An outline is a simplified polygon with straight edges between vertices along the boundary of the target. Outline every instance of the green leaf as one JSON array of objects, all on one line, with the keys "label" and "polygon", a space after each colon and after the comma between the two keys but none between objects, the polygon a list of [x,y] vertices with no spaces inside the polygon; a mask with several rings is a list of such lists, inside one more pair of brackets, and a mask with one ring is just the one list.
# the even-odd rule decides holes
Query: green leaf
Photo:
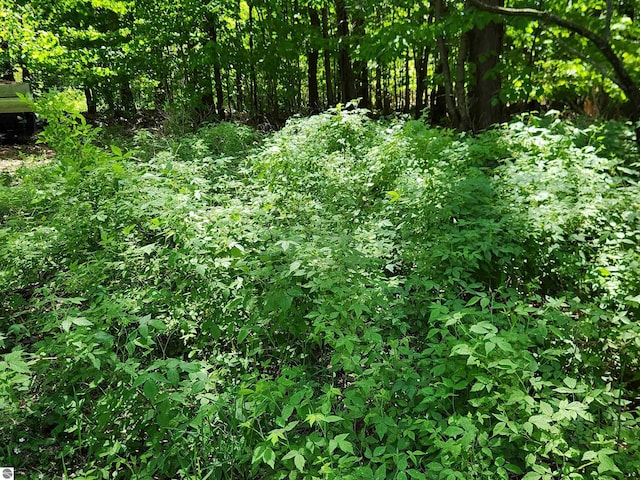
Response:
[{"label": "green leaf", "polygon": [[472,306],[480,301],[481,297],[477,296],[473,296],[475,297],[470,298],[465,305],[465,307],[467,307]]},{"label": "green leaf", "polygon": [[444,434],[450,437],[455,437],[464,433],[463,429],[459,427],[454,425],[450,425],[445,429]]},{"label": "green leaf", "polygon": [[554,411],[553,407],[549,404],[545,402],[541,401],[539,407],[540,405],[540,410],[545,416],[549,416],[553,415]]},{"label": "green leaf", "polygon": [[599,274],[604,277],[608,277],[612,275],[612,273],[608,270],[606,268],[600,267],[598,269]]},{"label": "green leaf", "polygon": [[385,452],[387,447],[385,446],[379,446],[374,449],[373,456],[374,458],[382,456]]},{"label": "green leaf", "polygon": [[597,469],[598,473],[601,474],[607,472],[622,473],[618,467],[614,463],[610,456],[601,451],[597,453],[599,462]]},{"label": "green leaf", "polygon": [[636,304],[640,304],[640,295],[635,295],[637,296],[629,296],[625,298],[625,300],[636,303]]},{"label": "green leaf", "polygon": [[284,429],[285,432],[288,432],[292,430],[297,426],[299,422],[297,421],[292,421],[287,424]]},{"label": "green leaf", "polygon": [[483,321],[471,326],[470,329],[471,332],[478,334],[497,333],[498,329],[494,325],[489,322]]},{"label": "green leaf", "polygon": [[377,480],[386,480],[386,466],[383,462],[376,470],[374,473],[374,479]]},{"label": "green leaf", "polygon": [[302,473],[304,469],[306,460],[305,457],[298,452],[297,451],[294,457],[294,463],[297,469]]},{"label": "green leaf", "polygon": [[426,480],[426,478],[427,478],[425,474],[415,469],[411,469],[406,472],[412,479],[419,480]]},{"label": "green leaf", "polygon": [[111,148],[112,153],[118,157],[122,157],[123,156],[123,152],[122,151],[118,146],[114,145],[110,145],[110,150]]},{"label": "green leaf", "polygon": [[174,386],[177,386],[179,382],[179,373],[177,369],[178,368],[173,367],[167,369],[167,378],[170,384]]},{"label": "green leaf", "polygon": [[353,446],[351,442],[347,441],[346,438],[349,434],[341,434],[337,436],[336,437],[336,441],[337,439],[338,446],[343,452],[348,453],[354,454]]},{"label": "green leaf", "polygon": [[459,355],[464,356],[468,356],[473,354],[474,353],[472,348],[467,344],[458,344],[453,346],[450,356]]},{"label": "green leaf", "polygon": [[504,422],[498,422],[494,427],[493,431],[493,435],[503,435],[506,430],[506,423]]},{"label": "green leaf", "polygon": [[548,431],[551,430],[550,422],[551,418],[545,415],[534,415],[529,418],[529,422],[537,427],[542,430]]},{"label": "green leaf", "polygon": [[267,447],[264,452],[262,458],[263,462],[270,466],[272,469],[276,467],[275,466],[276,455],[274,451],[271,448]]},{"label": "green leaf", "polygon": [[252,464],[254,464],[262,459],[265,451],[266,447],[265,445],[258,445],[254,450],[252,460]]},{"label": "green leaf", "polygon": [[228,246],[230,256],[234,258],[241,258],[245,256],[245,251],[244,247],[240,244],[236,242],[231,242]]},{"label": "green leaf", "polygon": [[247,326],[243,326],[239,331],[237,339],[238,343],[242,343],[247,337],[250,332],[250,328]]},{"label": "green leaf", "polygon": [[401,197],[401,193],[397,191],[388,191],[385,193],[389,196],[389,200],[392,202],[395,202],[399,200]]},{"label": "green leaf", "polygon": [[534,472],[528,472],[523,478],[522,476],[522,480],[540,480],[542,477],[540,473]]},{"label": "green leaf", "polygon": [[31,372],[28,365],[23,359],[23,350],[13,350],[13,351],[4,355],[4,359],[9,369],[17,373],[26,374],[32,373]]},{"label": "green leaf", "polygon": [[72,319],[72,323],[75,325],[80,326],[92,326],[94,322],[92,322],[87,319],[83,317],[77,317]]},{"label": "green leaf", "polygon": [[146,398],[152,402],[154,401],[158,393],[158,387],[155,381],[149,379],[145,381],[143,389],[143,392]]},{"label": "green leaf", "polygon": [[338,416],[334,415],[327,415],[323,420],[327,423],[333,423],[338,422],[343,420],[343,417]]}]

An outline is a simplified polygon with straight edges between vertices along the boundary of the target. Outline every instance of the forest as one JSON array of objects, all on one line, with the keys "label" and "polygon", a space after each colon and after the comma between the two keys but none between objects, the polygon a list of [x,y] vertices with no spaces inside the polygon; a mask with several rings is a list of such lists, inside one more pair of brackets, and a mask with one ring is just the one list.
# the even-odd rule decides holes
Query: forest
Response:
[{"label": "forest", "polygon": [[0,76],[3,84],[28,83],[33,96],[18,94],[26,111],[37,113],[37,132],[0,147],[0,471],[5,479],[228,480],[617,480],[640,479],[640,31],[638,0],[425,0],[421,2],[352,0],[0,0]]}]

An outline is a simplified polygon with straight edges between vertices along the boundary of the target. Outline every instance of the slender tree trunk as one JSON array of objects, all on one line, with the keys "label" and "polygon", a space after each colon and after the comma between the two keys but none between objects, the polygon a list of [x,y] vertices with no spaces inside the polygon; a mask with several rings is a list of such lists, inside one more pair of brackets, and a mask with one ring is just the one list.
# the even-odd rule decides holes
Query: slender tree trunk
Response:
[{"label": "slender tree trunk", "polygon": [[252,106],[254,111],[259,111],[258,104],[257,79],[256,72],[254,54],[253,20],[253,6],[250,4],[248,5],[249,15],[248,19],[249,23],[249,38],[250,70],[250,92],[253,105]]},{"label": "slender tree trunk", "polygon": [[468,56],[469,38],[466,33],[462,33],[459,46],[455,90],[456,104],[458,108],[458,113],[460,121],[458,126],[459,130],[464,131],[469,130],[470,126],[470,121],[465,89],[465,65]]},{"label": "slender tree trunk", "polygon": [[87,113],[92,116],[97,114],[97,104],[95,96],[93,91],[91,87],[85,85],[84,90],[87,106]]},{"label": "slender tree trunk", "polygon": [[392,109],[391,108],[391,104],[392,98],[391,100],[390,86],[389,84],[390,80],[390,76],[388,68],[384,68],[383,71],[383,115],[387,116],[391,114]]},{"label": "slender tree trunk", "polygon": [[327,7],[322,7],[322,34],[325,45],[323,52],[324,64],[324,69],[326,88],[327,106],[331,106],[335,104],[335,98],[332,79],[331,56],[331,50],[327,47],[329,39],[328,16]]},{"label": "slender tree trunk", "polygon": [[[321,111],[318,87],[318,80],[317,76],[318,72],[318,63],[319,53],[317,48],[313,46],[308,53],[308,81],[309,105],[310,113],[313,114],[319,113]],[[320,32],[321,26],[320,19],[317,11],[313,8],[309,6],[309,11],[310,23],[315,34]]]},{"label": "slender tree trunk", "polygon": [[244,109],[243,100],[244,102],[243,95],[243,86],[242,75],[241,70],[237,64],[235,66],[235,73],[236,95],[236,109],[239,113]]},{"label": "slender tree trunk", "polygon": [[407,51],[405,56],[404,73],[404,99],[403,112],[408,113],[411,108],[411,94],[410,85],[409,62],[409,51]]},{"label": "slender tree trunk", "polygon": [[114,94],[114,90],[112,85],[108,85],[102,88],[102,96],[107,106],[107,112],[111,115],[118,113],[116,112],[117,108]]},{"label": "slender tree trunk", "polygon": [[217,28],[214,21],[210,21],[210,37],[216,47],[216,50],[214,54],[213,65],[214,76],[216,95],[216,111],[220,119],[225,119],[224,102],[224,94],[222,80],[221,67],[220,54],[218,50]]},{"label": "slender tree trunk", "polygon": [[394,111],[398,111],[399,100],[398,99],[398,79],[397,64],[397,60],[394,60],[393,65],[393,95]]},{"label": "slender tree trunk", "polygon": [[[6,59],[0,66],[0,79],[8,81],[15,81],[14,75],[13,66],[10,59]],[[6,41],[0,41],[0,51],[5,51],[5,52],[9,50],[9,43]]]},{"label": "slender tree trunk", "polygon": [[231,118],[233,114],[233,107],[232,109],[233,101],[232,97],[233,87],[232,88],[233,82],[231,77],[231,73],[230,69],[225,69],[225,81],[226,103],[228,107],[228,111],[223,111],[225,118]]},{"label": "slender tree trunk", "polygon": [[381,111],[383,107],[383,87],[382,83],[383,81],[382,66],[379,59],[376,68],[375,93],[375,110]]},{"label": "slender tree trunk", "polygon": [[337,20],[337,30],[339,42],[339,68],[341,92],[341,99],[344,104],[356,97],[355,78],[351,62],[349,50],[349,31],[348,16],[344,0],[335,0],[335,5]]},{"label": "slender tree trunk", "polygon": [[[458,128],[460,124],[460,120],[454,99],[454,90],[451,72],[449,64],[449,52],[444,35],[441,34],[437,36],[436,42],[439,54],[444,84],[446,109],[451,123],[454,128]],[[444,20],[445,10],[443,0],[433,0],[434,4],[435,19],[436,23],[440,23]]]},{"label": "slender tree trunk", "polygon": [[417,54],[415,59],[416,81],[416,100],[414,117],[419,119],[425,106],[426,82],[430,51],[428,47],[424,47],[421,52]]},{"label": "slender tree trunk", "polygon": [[[434,82],[430,96],[430,123],[437,125],[442,124],[445,119],[447,113],[446,100],[446,94],[444,86],[442,83],[438,83]],[[436,63],[434,80],[442,76],[442,62],[438,60]]]}]

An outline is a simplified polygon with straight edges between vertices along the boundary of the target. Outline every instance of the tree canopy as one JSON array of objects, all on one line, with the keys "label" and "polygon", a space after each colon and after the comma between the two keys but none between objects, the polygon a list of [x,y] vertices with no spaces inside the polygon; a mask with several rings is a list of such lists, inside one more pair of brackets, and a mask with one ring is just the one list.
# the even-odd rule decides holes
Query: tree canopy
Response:
[{"label": "tree canopy", "polygon": [[516,2],[505,8],[503,0],[434,0],[418,2],[332,0],[179,1],[67,0],[38,1],[1,0],[1,57],[5,74],[18,71],[41,89],[72,87],[85,90],[90,111],[100,110],[126,115],[145,109],[176,109],[187,112],[196,120],[242,116],[277,123],[295,113],[311,113],[358,98],[360,105],[381,112],[402,111],[425,116],[435,123],[478,131],[505,119],[508,114],[529,108],[566,107],[592,115],[638,119],[640,56],[636,46],[640,38],[637,1],[571,1]]}]

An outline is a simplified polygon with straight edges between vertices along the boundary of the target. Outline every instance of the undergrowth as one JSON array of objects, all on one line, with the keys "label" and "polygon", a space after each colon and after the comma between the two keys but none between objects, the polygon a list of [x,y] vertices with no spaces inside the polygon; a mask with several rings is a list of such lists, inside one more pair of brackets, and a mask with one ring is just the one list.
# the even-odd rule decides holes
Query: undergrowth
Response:
[{"label": "undergrowth", "polygon": [[24,478],[215,479],[632,479],[640,472],[640,335],[639,194],[635,164],[610,136],[623,133],[623,125],[577,127],[554,118],[529,116],[473,138],[413,121],[374,122],[358,111],[331,112],[289,122],[283,130],[262,139],[247,127],[224,123],[207,127],[193,135],[166,139],[141,130],[123,146],[100,149],[92,142],[100,133],[57,110],[44,137],[57,151],[57,163],[16,173],[0,190],[0,465],[13,465]]}]

